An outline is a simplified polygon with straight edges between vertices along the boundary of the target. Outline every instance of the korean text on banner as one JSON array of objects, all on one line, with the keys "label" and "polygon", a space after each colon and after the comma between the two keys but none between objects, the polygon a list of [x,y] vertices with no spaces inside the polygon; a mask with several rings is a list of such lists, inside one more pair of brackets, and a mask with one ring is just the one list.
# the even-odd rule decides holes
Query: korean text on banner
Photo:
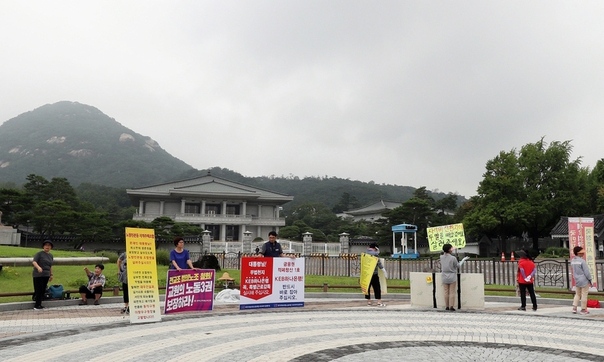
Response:
[{"label": "korean text on banner", "polygon": [[[586,250],[585,257],[591,276],[595,276],[597,275],[595,262],[596,252],[594,245],[594,219],[592,218],[569,217],[568,220],[569,255],[574,256],[572,251],[575,246],[580,246]],[[596,291],[598,287],[597,278],[593,277],[592,284]],[[572,290],[575,286],[574,276],[572,279]]]},{"label": "korean text on banner", "polygon": [[448,243],[459,249],[465,247],[466,243],[463,225],[461,222],[457,224],[453,224],[427,228],[427,233],[430,251],[441,251],[444,244]]},{"label": "korean text on banner", "polygon": [[164,314],[193,311],[207,311],[213,309],[213,305],[215,270],[211,269],[204,269],[198,270],[184,269],[180,271],[176,270],[168,270],[164,309]]},{"label": "korean text on banner", "polygon": [[130,323],[137,323],[156,322],[161,320],[160,302],[158,286],[157,267],[155,249],[155,237],[153,229],[130,228],[125,228],[126,244],[126,251],[128,263],[128,278],[130,317]]},{"label": "korean text on banner", "polygon": [[277,307],[300,307],[304,306],[304,296],[305,262],[304,258],[270,258],[242,257],[241,277],[240,300],[240,309],[274,308]]},{"label": "korean text on banner", "polygon": [[360,286],[363,293],[367,294],[371,280],[374,271],[378,261],[378,257],[365,253],[361,254],[360,279]]}]

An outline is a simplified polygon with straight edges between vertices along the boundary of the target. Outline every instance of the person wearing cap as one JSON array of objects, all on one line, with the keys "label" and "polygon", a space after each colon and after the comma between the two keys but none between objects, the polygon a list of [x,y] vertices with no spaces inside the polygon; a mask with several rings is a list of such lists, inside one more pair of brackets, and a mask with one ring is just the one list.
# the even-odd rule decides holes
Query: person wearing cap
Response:
[{"label": "person wearing cap", "polygon": [[574,256],[571,262],[572,272],[575,283],[575,295],[573,301],[573,313],[576,314],[579,301],[581,302],[581,309],[579,313],[583,315],[589,314],[587,307],[588,293],[589,289],[592,285],[592,278],[586,260],[584,259],[585,255],[585,249],[580,246],[574,246],[573,251]]},{"label": "person wearing cap", "polygon": [[91,272],[87,267],[83,268],[89,280],[87,284],[80,286],[79,291],[82,299],[79,305],[87,305],[88,298],[94,298],[94,305],[99,305],[99,300],[103,293],[103,288],[105,284],[106,279],[102,272],[104,269],[104,264],[96,264],[95,267],[94,272]]},{"label": "person wearing cap", "polygon": [[47,289],[48,282],[53,279],[53,271],[52,266],[54,258],[50,252],[54,245],[51,240],[45,240],[42,245],[43,250],[40,251],[35,254],[32,261],[33,267],[33,273],[32,273],[34,289],[34,302],[35,300],[34,310],[41,310],[45,308],[41,304],[45,293]]},{"label": "person wearing cap", "polygon": [[534,277],[536,273],[536,266],[532,259],[525,250],[520,250],[515,253],[520,259],[518,262],[517,281],[518,283],[521,301],[521,306],[518,310],[526,311],[526,293],[528,289],[531,300],[533,306],[532,311],[537,311],[537,303],[534,288]]},{"label": "person wearing cap", "polygon": [[[387,273],[379,258],[376,265],[368,288],[365,297],[369,306],[372,305],[370,293],[372,287],[373,289],[375,298],[377,302],[377,307],[384,307],[387,305],[381,301],[381,288],[379,276],[379,270],[381,269],[384,273],[385,277],[387,277]],[[376,243],[371,243],[367,249],[366,253],[374,256],[379,257],[379,249]]]}]

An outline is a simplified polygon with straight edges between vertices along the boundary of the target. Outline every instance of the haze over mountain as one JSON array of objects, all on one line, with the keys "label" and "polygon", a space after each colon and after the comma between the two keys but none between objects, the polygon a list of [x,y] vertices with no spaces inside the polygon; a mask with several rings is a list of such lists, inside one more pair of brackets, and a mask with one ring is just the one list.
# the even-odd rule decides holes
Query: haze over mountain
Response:
[{"label": "haze over mountain", "polygon": [[[49,180],[54,177],[65,177],[75,188],[83,183],[122,188],[132,188],[199,176],[211,171],[214,175],[245,184],[291,195],[296,198],[287,208],[307,202],[323,203],[331,208],[340,202],[344,193],[353,196],[357,207],[383,200],[402,202],[413,196],[415,187],[369,183],[334,177],[311,177],[299,178],[294,176],[272,175],[257,177],[247,177],[234,171],[217,167],[199,170],[172,156],[152,139],[127,128],[95,107],[75,102],[64,101],[45,105],[17,116],[0,125],[0,184],[12,183],[22,186],[28,174],[36,174]],[[428,192],[436,199],[442,198],[445,194]]]},{"label": "haze over mountain", "polygon": [[191,166],[172,156],[153,140],[129,129],[94,107],[76,102],[64,101],[45,105],[17,116],[0,125],[0,182],[13,182],[19,186],[26,181],[26,176],[33,173],[49,179],[56,177],[65,177],[74,186],[87,182],[101,185],[126,188],[151,184],[174,179],[186,171],[193,170]]}]

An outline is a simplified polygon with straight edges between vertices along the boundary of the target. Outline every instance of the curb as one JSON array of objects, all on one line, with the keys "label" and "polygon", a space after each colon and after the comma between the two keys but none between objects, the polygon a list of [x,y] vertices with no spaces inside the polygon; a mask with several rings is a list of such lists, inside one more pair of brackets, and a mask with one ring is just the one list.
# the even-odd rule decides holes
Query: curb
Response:
[{"label": "curb", "polygon": [[[340,293],[318,292],[312,293],[305,293],[305,298],[326,299],[363,299],[362,293]],[[34,303],[33,301],[30,302],[0,303],[0,312],[24,310],[33,309]],[[52,300],[44,301],[43,304],[48,307],[76,306],[80,303],[80,298],[75,299],[59,300]],[[519,303],[519,297],[495,296],[485,296],[485,302],[500,303]],[[573,301],[569,299],[539,298],[538,304],[567,306]],[[108,297],[102,297],[99,301],[100,304],[114,304],[123,303],[123,296],[110,296]],[[385,300],[410,300],[410,294],[395,293],[385,295]],[[160,302],[164,302],[165,294],[160,294]]]}]

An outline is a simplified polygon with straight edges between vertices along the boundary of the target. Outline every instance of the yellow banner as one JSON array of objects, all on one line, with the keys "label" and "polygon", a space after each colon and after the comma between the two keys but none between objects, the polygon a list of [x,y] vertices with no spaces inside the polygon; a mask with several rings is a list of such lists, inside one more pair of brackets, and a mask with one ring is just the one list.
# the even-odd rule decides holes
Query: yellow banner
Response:
[{"label": "yellow banner", "polygon": [[363,253],[362,252],[360,262],[361,260],[360,271],[360,286],[363,293],[367,294],[373,273],[378,262],[378,258],[369,254]]},{"label": "yellow banner", "polygon": [[127,258],[130,319],[130,323],[137,323],[156,322],[161,320],[160,300],[158,286],[157,268],[155,246],[155,238],[154,229],[126,228],[125,232],[126,240],[126,252]]},{"label": "yellow banner", "polygon": [[427,228],[427,233],[430,251],[441,251],[444,244],[448,243],[452,245],[456,248],[462,248],[466,246],[464,230],[462,222],[457,224],[453,224],[435,227],[431,227]]}]

